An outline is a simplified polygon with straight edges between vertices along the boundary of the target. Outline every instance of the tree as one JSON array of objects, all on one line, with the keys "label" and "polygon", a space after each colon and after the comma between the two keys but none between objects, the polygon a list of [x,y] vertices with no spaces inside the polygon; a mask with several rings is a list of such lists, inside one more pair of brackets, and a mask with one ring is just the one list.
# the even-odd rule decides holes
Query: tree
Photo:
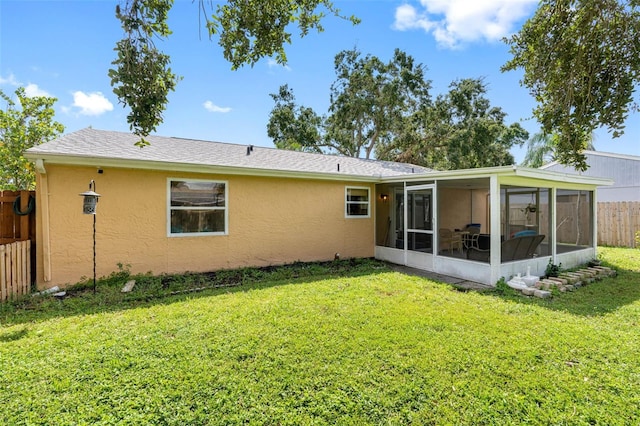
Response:
[{"label": "tree", "polygon": [[[131,130],[142,138],[136,145],[143,146],[148,144],[143,138],[153,132],[163,119],[162,114],[166,108],[169,92],[174,90],[180,78],[170,68],[170,57],[157,49],[153,40],[168,37],[171,33],[167,23],[168,13],[173,4],[173,0],[124,0],[123,6],[116,6],[116,16],[120,21],[126,36],[116,44],[117,58],[111,63],[116,67],[108,71],[116,95],[121,103],[132,110],[127,117]],[[210,4],[213,11],[213,2],[198,1],[201,16],[205,17],[207,29],[210,37],[218,35],[225,59],[229,61],[234,70],[245,64],[254,65],[260,58],[274,56],[277,63],[286,63],[285,44],[291,43],[290,24],[296,24],[302,38],[311,30],[323,31],[321,21],[325,14],[320,8],[324,7],[329,13],[349,20],[355,24],[359,22],[355,17],[344,18],[330,0],[274,0],[266,2],[259,0],[229,0],[226,4],[217,4],[213,13],[209,18],[206,4]]]},{"label": "tree", "polygon": [[424,78],[425,67],[421,64],[416,64],[413,57],[398,49],[394,51],[393,58],[386,64],[374,56],[361,57],[359,52],[356,48],[340,52],[335,58],[335,70],[338,78],[331,86],[329,115],[326,125],[327,137],[348,152],[351,156],[359,157],[362,150],[366,159],[371,158],[372,154],[391,142],[402,127],[404,121],[419,109],[430,102],[429,90],[432,83]]},{"label": "tree", "polygon": [[15,92],[17,103],[0,90],[0,96],[6,101],[7,105],[5,110],[0,111],[0,190],[14,190],[33,189],[35,185],[35,175],[32,164],[23,157],[23,152],[27,149],[58,137],[64,130],[64,126],[60,123],[53,120],[55,112],[53,106],[57,99],[52,97],[27,97],[24,88],[20,87]]},{"label": "tree", "polygon": [[533,113],[541,124],[544,133],[557,135],[555,157],[563,164],[572,165],[579,170],[587,170],[586,160],[582,152],[586,147],[590,136],[595,129],[606,126],[615,138],[623,133],[625,121],[630,110],[634,108],[634,89],[640,82],[640,13],[638,0],[542,0],[534,16],[525,23],[520,32],[507,39],[513,58],[502,67],[503,72],[523,68],[524,74],[521,84],[527,87],[538,103]]},{"label": "tree", "polygon": [[521,145],[528,139],[528,133],[517,123],[507,125],[505,121],[506,115],[501,108],[492,106],[486,96],[487,88],[482,79],[462,79],[451,83],[448,93],[438,96],[433,105],[422,108],[408,121],[402,134],[380,154],[378,158],[407,162],[441,170],[450,170],[514,164],[514,159],[509,150],[515,145]]},{"label": "tree", "polygon": [[[546,134],[539,132],[532,136],[527,143],[527,152],[523,161],[522,165],[526,167],[538,168],[545,164],[556,160],[554,152],[559,139],[557,135],[553,134]],[[595,150],[593,143],[593,134],[585,147],[588,150]]]},{"label": "tree", "polygon": [[319,116],[310,108],[297,105],[295,101],[295,97],[292,90],[286,85],[279,87],[279,94],[269,94],[276,104],[271,112],[267,128],[267,133],[269,137],[273,139],[275,146],[280,149],[285,149],[308,152],[322,152],[322,138],[321,133],[324,121],[324,118]]},{"label": "tree", "polygon": [[335,152],[347,156],[371,158],[376,151],[389,143],[402,128],[403,122],[416,112],[420,106],[428,103],[430,82],[424,79],[424,67],[420,64],[415,64],[413,58],[400,50],[396,50],[392,60],[384,64],[379,58],[368,55],[363,57],[356,48],[338,53],[335,58],[336,81],[331,86],[329,115],[321,117],[309,108],[297,105],[292,90],[285,86],[280,87],[279,94],[271,94],[276,104],[270,115],[267,131],[277,147],[317,152]]}]

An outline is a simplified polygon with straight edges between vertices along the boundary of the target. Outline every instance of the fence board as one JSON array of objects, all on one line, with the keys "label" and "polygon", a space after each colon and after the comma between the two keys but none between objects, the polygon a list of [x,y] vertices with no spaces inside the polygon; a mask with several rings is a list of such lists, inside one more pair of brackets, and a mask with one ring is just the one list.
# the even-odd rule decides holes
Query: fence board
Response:
[{"label": "fence board", "polygon": [[635,234],[640,231],[640,202],[600,202],[598,205],[598,244],[604,245],[624,247],[639,247],[635,239]]},{"label": "fence board", "polygon": [[6,245],[0,245],[0,301],[4,301],[7,299],[6,272],[6,265],[5,261],[6,251]]},{"label": "fence board", "polygon": [[27,240],[4,245],[0,245],[0,301],[5,301],[20,296],[28,294],[31,289],[31,241]]}]

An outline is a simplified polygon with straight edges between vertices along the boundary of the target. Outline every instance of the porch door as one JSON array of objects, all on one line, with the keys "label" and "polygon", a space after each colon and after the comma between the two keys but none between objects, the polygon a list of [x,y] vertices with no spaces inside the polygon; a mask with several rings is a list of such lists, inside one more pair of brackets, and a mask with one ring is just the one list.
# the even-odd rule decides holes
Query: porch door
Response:
[{"label": "porch door", "polygon": [[434,185],[420,185],[422,186],[407,187],[405,191],[406,207],[404,213],[406,226],[405,250],[433,254],[434,207],[433,209],[434,195]]}]

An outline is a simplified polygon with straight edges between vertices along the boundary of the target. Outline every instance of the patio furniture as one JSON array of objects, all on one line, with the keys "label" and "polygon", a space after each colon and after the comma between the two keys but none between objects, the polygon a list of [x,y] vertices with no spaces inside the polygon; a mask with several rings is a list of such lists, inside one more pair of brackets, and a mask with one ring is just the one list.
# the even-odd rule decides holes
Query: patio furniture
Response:
[{"label": "patio furniture", "polygon": [[473,248],[480,249],[479,241],[480,235],[480,227],[476,226],[467,226],[466,230],[465,228],[466,234],[464,235],[463,242],[465,249]]},{"label": "patio furniture", "polygon": [[512,236],[515,237],[528,236],[537,235],[537,232],[533,230],[524,230],[517,232]]},{"label": "patio furniture", "polygon": [[[535,257],[537,246],[544,240],[545,236],[546,235],[527,235],[513,238],[505,241],[501,244],[501,262],[519,260]],[[476,260],[485,262],[489,262],[490,254],[490,249],[485,250],[473,248],[469,248],[467,252],[467,259],[472,260]]]},{"label": "patio furniture", "polygon": [[438,233],[439,237],[439,241],[441,249],[444,250],[445,246],[449,248],[448,249],[452,254],[454,249],[458,249],[459,251],[463,251],[463,246],[462,235],[451,230],[447,228],[440,228]]}]

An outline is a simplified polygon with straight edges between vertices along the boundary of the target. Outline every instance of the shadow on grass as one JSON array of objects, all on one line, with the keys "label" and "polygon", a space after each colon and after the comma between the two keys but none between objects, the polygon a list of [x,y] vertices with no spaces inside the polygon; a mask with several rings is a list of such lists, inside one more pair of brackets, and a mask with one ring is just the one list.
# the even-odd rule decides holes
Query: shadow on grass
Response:
[{"label": "shadow on grass", "polygon": [[[0,326],[6,326],[40,322],[56,318],[114,312],[160,305],[168,305],[182,301],[233,293],[261,290],[284,285],[293,285],[306,284],[338,277],[353,277],[383,273],[390,271],[384,263],[371,259],[349,259],[330,262],[304,263],[300,262],[288,265],[262,268],[249,268],[203,273],[188,273],[177,275],[130,275],[127,270],[120,265],[120,271],[100,279],[97,284],[97,293],[93,293],[92,282],[80,283],[67,289],[67,296],[63,299],[57,299],[51,295],[41,296],[28,296],[16,301],[0,305]],[[28,327],[17,331],[0,333],[0,342],[15,341],[28,335]],[[132,293],[122,293],[121,288],[130,279],[136,280],[136,284]]]},{"label": "shadow on grass", "polygon": [[[573,291],[564,293],[554,292],[552,298],[544,299],[528,296],[509,288],[503,291],[498,290],[486,292],[487,296],[496,297],[513,302],[544,307],[552,310],[565,312],[575,315],[589,317],[602,316],[616,311],[626,306],[636,303],[640,298],[640,271],[616,268],[618,272],[618,277],[608,277],[590,284],[580,287]],[[616,265],[606,265],[614,268]]]}]

